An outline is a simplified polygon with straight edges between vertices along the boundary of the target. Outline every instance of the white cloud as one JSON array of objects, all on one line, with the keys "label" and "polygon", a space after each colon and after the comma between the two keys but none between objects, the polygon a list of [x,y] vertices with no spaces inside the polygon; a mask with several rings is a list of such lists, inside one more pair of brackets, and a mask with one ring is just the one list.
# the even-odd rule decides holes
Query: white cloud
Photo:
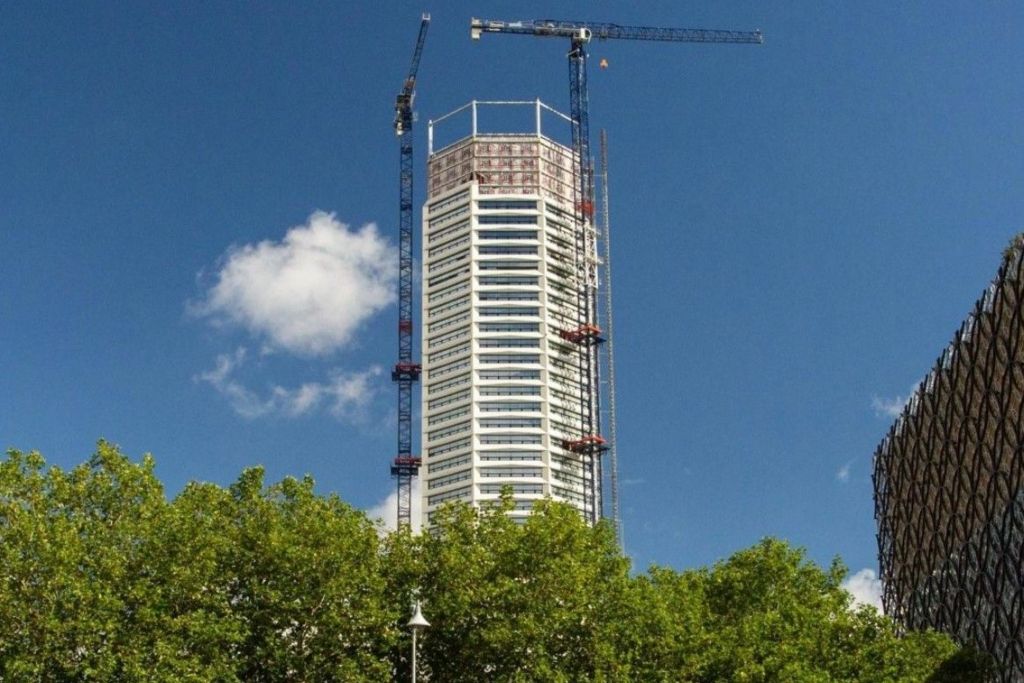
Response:
[{"label": "white cloud", "polygon": [[[397,503],[398,499],[397,488],[394,488],[386,498],[367,510],[367,515],[370,519],[379,520],[386,531],[394,531],[397,527]],[[414,533],[420,532],[422,507],[420,494],[421,489],[419,476],[412,479],[411,514],[411,528]]]},{"label": "white cloud", "polygon": [[397,255],[394,247],[370,223],[355,231],[337,220],[334,214],[317,211],[310,216],[306,224],[290,228],[280,242],[268,240],[229,249],[222,259],[215,282],[198,302],[193,302],[188,306],[190,313],[209,318],[214,324],[233,323],[243,327],[270,346],[306,356],[323,355],[348,346],[360,324],[396,300]]},{"label": "white cloud", "polygon": [[840,467],[836,474],[836,479],[841,482],[846,482],[850,479],[851,468],[854,461],[850,460]]},{"label": "white cloud", "polygon": [[875,412],[877,417],[885,417],[894,418],[899,417],[909,398],[909,394],[907,397],[899,396],[892,398],[887,398],[875,396],[872,397],[871,407]]},{"label": "white cloud", "polygon": [[848,577],[841,586],[853,596],[855,605],[870,605],[882,610],[882,583],[873,569],[864,568]]},{"label": "white cloud", "polygon": [[899,395],[893,398],[880,397],[876,395],[872,397],[871,406],[877,417],[894,419],[900,416],[905,406],[918,388],[918,384],[912,385],[905,396]]},{"label": "white cloud", "polygon": [[222,354],[217,357],[215,367],[194,377],[194,380],[208,383],[227,399],[235,412],[244,418],[251,419],[272,415],[296,417],[310,413],[322,407],[340,420],[359,421],[363,418],[366,407],[377,391],[373,379],[381,374],[381,369],[375,366],[361,372],[347,373],[336,369],[329,372],[327,380],[323,382],[308,382],[294,388],[273,385],[263,394],[246,387],[236,376],[236,371],[246,362],[247,350],[240,346],[233,354]]}]

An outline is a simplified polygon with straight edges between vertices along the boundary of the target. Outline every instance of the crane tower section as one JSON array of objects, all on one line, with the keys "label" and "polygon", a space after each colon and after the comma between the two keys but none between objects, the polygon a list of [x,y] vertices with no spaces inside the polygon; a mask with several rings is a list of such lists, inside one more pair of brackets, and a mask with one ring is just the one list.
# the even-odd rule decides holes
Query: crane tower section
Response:
[{"label": "crane tower section", "polygon": [[400,143],[399,252],[399,283],[398,360],[392,372],[392,378],[398,387],[397,454],[391,465],[391,474],[397,479],[397,527],[410,527],[412,479],[418,475],[421,459],[412,453],[412,385],[420,379],[421,365],[413,360],[412,348],[413,332],[413,134],[413,102],[415,94],[416,78],[430,17],[424,13],[421,23],[408,75],[396,99],[394,127]]}]

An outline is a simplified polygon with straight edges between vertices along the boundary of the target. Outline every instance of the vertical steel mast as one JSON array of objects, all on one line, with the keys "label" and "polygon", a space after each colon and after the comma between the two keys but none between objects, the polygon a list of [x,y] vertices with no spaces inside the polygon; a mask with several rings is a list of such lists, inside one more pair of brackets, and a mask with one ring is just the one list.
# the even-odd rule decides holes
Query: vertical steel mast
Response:
[{"label": "vertical steel mast", "polygon": [[594,226],[593,175],[590,151],[586,45],[594,38],[674,42],[759,44],[763,42],[762,32],[628,26],[606,23],[550,20],[503,21],[472,19],[471,23],[471,36],[475,41],[485,33],[511,34],[566,38],[570,40],[568,58],[573,151],[575,159],[577,243],[576,247],[578,280],[578,329],[562,331],[562,336],[578,345],[582,385],[580,410],[581,432],[576,439],[563,441],[562,449],[579,455],[584,471],[585,503],[592,521],[597,522],[602,505],[600,493],[600,458],[607,442],[600,434],[600,414],[597,393],[599,385],[596,346],[603,340],[596,324],[595,302],[597,281],[596,234]]},{"label": "vertical steel mast", "polygon": [[604,348],[604,371],[607,390],[607,399],[604,403],[607,420],[607,451],[609,470],[611,517],[620,550],[625,554],[625,549],[619,492],[617,436],[617,417],[614,348],[611,246],[610,229],[611,231],[608,170],[608,147],[606,130],[600,129],[600,160],[601,216],[599,237],[604,247],[601,257],[600,271],[603,276],[604,294],[602,316],[606,341]]},{"label": "vertical steel mast", "polygon": [[397,479],[397,528],[411,526],[412,479],[418,475],[421,458],[412,454],[412,386],[420,377],[421,365],[413,360],[412,350],[413,336],[413,163],[413,106],[416,76],[430,19],[429,14],[423,14],[410,68],[402,89],[396,98],[394,127],[400,143],[399,279],[398,361],[392,371],[392,379],[398,386],[397,454],[391,466],[391,475]]}]

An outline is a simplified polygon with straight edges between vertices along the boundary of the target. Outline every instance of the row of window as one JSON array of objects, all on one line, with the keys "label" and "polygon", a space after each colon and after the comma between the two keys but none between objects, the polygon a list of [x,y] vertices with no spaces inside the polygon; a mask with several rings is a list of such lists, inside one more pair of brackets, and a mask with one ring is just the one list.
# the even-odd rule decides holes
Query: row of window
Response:
[{"label": "row of window", "polygon": [[471,427],[471,421],[468,420],[445,428],[428,432],[427,438],[429,441],[433,441],[457,434],[470,431]]},{"label": "row of window", "polygon": [[[479,460],[489,462],[528,462],[540,465],[543,460],[543,452],[534,450],[483,450],[478,452]],[[460,453],[446,458],[431,456],[426,465],[428,473],[442,472],[469,464],[473,458],[471,453]],[[582,488],[584,484],[581,467],[575,466],[568,468],[563,465],[563,469],[552,468],[551,473],[552,477],[562,483],[573,488]],[[432,453],[436,452],[453,453],[460,449],[469,449],[469,439],[463,439],[441,447],[431,449]],[[552,464],[557,464],[560,458],[552,453]],[[487,471],[502,471],[492,467]]]},{"label": "row of window", "polygon": [[480,444],[485,445],[542,445],[542,436],[534,434],[485,434],[478,437]]},{"label": "row of window", "polygon": [[470,347],[468,343],[466,343],[446,350],[441,352],[432,353],[427,356],[428,362],[433,363],[439,362],[450,358],[469,353]]},{"label": "row of window", "polygon": [[540,370],[510,369],[488,369],[478,371],[478,377],[482,380],[540,380]]},{"label": "row of window", "polygon": [[469,336],[469,331],[464,329],[457,331],[429,338],[427,344],[428,348],[438,347],[454,341],[456,341]]},{"label": "row of window", "polygon": [[[543,479],[544,475],[542,469],[534,467],[505,467],[480,468],[479,473],[480,478],[489,479]],[[428,489],[437,489],[472,479],[472,470],[467,468],[462,470],[428,480]],[[509,484],[515,489],[516,483]],[[491,484],[485,484],[481,486],[488,486]]]},{"label": "row of window", "polygon": [[[542,418],[516,417],[505,417],[495,418],[479,418],[478,422],[481,429],[541,429]],[[484,434],[479,436],[481,444],[540,444],[540,435],[516,435],[502,434],[494,435]],[[427,432],[427,441],[434,441],[470,431],[471,423],[469,420],[443,428]],[[567,435],[572,435],[578,432],[579,426],[571,426],[552,418],[550,426],[551,430],[560,432]],[[470,412],[468,408],[451,417],[458,417],[466,415]],[[434,457],[434,452],[431,448],[430,457]]]},{"label": "row of window", "polygon": [[434,248],[428,250],[427,256],[428,260],[435,258],[458,249],[470,243],[470,239],[468,235],[463,237],[454,239]]},{"label": "row of window", "polygon": [[519,450],[484,450],[479,452],[479,459],[483,461],[538,461],[542,460],[543,452],[539,451]]},{"label": "row of window", "polygon": [[515,224],[538,224],[538,216],[535,214],[512,214],[502,215],[484,214],[477,217],[477,223],[484,225]]},{"label": "row of window", "polygon": [[471,446],[469,438],[464,438],[443,445],[432,447],[428,451],[428,456],[431,463],[436,459],[448,454],[453,453],[462,449],[467,449]]},{"label": "row of window", "polygon": [[432,489],[439,488],[459,482],[468,480],[472,478],[472,474],[470,470],[465,470],[441,477],[428,480],[428,489]]},{"label": "row of window", "polygon": [[539,252],[539,247],[535,246],[519,245],[479,245],[477,248],[478,254],[483,256],[492,255],[537,255]]},{"label": "row of window", "polygon": [[452,237],[457,236],[462,233],[466,233],[470,225],[470,220],[466,218],[454,224],[439,230],[429,233],[427,239],[427,243],[431,245],[440,243]]},{"label": "row of window", "polygon": [[504,209],[513,210],[536,210],[537,206],[536,201],[530,200],[516,200],[503,199],[499,200],[478,200],[478,207],[483,210],[500,210]]},{"label": "row of window", "polygon": [[464,307],[469,304],[469,295],[464,295],[454,300],[429,308],[427,312],[427,315],[432,318]]},{"label": "row of window", "polygon": [[479,240],[538,240],[538,232],[535,230],[482,230],[477,232]]},{"label": "row of window", "polygon": [[471,382],[471,377],[470,372],[466,374],[440,382],[429,383],[426,390],[432,394],[440,393]]},{"label": "row of window", "polygon": [[428,333],[431,333],[452,327],[452,326],[461,324],[469,320],[469,313],[467,312],[434,322],[428,325],[427,329]]},{"label": "row of window", "polygon": [[440,503],[462,499],[467,499],[471,497],[471,488],[468,486],[463,488],[444,493],[431,496],[428,497],[428,505],[436,505]]},{"label": "row of window", "polygon": [[[461,439],[445,445],[431,448],[426,470],[432,473],[454,468],[470,463],[472,459],[472,453],[456,453],[460,450],[468,450],[470,443],[469,439]],[[542,463],[544,451],[521,449],[514,450],[502,449],[480,450],[477,454],[479,460],[489,462],[527,462]],[[582,470],[577,461],[568,459],[553,452],[551,458],[552,465],[561,466],[552,468],[552,477],[567,485],[577,488],[584,486]]]},{"label": "row of window", "polygon": [[532,467],[490,467],[488,468],[480,468],[480,476],[483,478],[543,478],[543,469]]},{"label": "row of window", "polygon": [[468,265],[461,268],[427,280],[428,287],[432,288],[453,280],[460,279],[465,276],[471,271]]},{"label": "row of window", "polygon": [[433,291],[428,298],[428,303],[433,303],[453,295],[468,291],[470,286],[468,282],[460,282],[437,291]]},{"label": "row of window", "polygon": [[463,261],[467,260],[469,255],[468,248],[462,252],[453,256],[448,257],[429,266],[427,270],[428,273],[434,273],[454,266]]},{"label": "row of window", "polygon": [[432,410],[466,400],[471,397],[471,391],[467,389],[456,393],[447,395],[437,399],[429,401],[428,406],[428,410]]},{"label": "row of window", "polygon": [[541,396],[541,387],[534,385],[500,385],[498,386],[483,386],[479,388],[480,396]]},{"label": "row of window", "polygon": [[497,418],[479,418],[478,423],[481,429],[541,429],[542,418],[518,417],[499,417]]},{"label": "row of window", "polygon": [[478,262],[477,266],[479,270],[490,271],[537,271],[539,267],[538,261],[488,260]]},{"label": "row of window", "polygon": [[435,368],[429,369],[427,374],[431,378],[437,378],[465,368],[469,368],[471,362],[467,359]]},{"label": "row of window", "polygon": [[435,215],[439,212],[461,203],[468,201],[470,192],[466,190],[449,197],[435,202],[428,206],[428,211],[431,215]]},{"label": "row of window", "polygon": [[477,299],[481,301],[539,301],[539,291],[493,290],[487,291],[481,291],[477,292]]},{"label": "row of window", "polygon": [[540,311],[538,307],[523,307],[501,306],[483,306],[478,308],[479,315],[483,317],[512,316],[538,316]]},{"label": "row of window", "polygon": [[471,409],[468,405],[463,407],[450,410],[431,416],[427,420],[428,426],[433,426],[459,418],[471,414]]},{"label": "row of window", "polygon": [[543,494],[543,484],[521,484],[515,483],[511,484],[503,483],[485,483],[477,486],[481,494],[496,494],[501,493],[503,488],[510,486],[514,494]]},{"label": "row of window", "polygon": [[517,337],[515,338],[483,338],[478,341],[480,348],[540,348],[540,338]]},{"label": "row of window", "polygon": [[480,322],[476,324],[480,333],[495,332],[512,332],[535,333],[540,331],[540,324],[532,322]]},{"label": "row of window", "polygon": [[541,408],[541,404],[536,402],[488,402],[479,404],[480,412],[538,412]]},{"label": "row of window", "polygon": [[433,473],[450,469],[464,465],[470,462],[472,458],[470,454],[465,454],[437,461],[430,460],[427,464],[427,468],[428,472]]},{"label": "row of window", "polygon": [[479,276],[478,281],[481,286],[539,286],[539,276],[503,275],[492,275],[490,276]]},{"label": "row of window", "polygon": [[540,363],[540,354],[483,354],[478,357],[481,364],[535,364]]},{"label": "row of window", "polygon": [[453,220],[469,213],[470,209],[469,205],[465,204],[440,214],[431,213],[431,218],[428,224],[428,229],[432,231],[437,228],[448,223]]},{"label": "row of window", "polygon": [[571,486],[583,488],[584,484],[583,476],[562,470],[551,469],[551,476],[556,479]]},{"label": "row of window", "polygon": [[584,506],[586,503],[584,496],[579,493],[563,487],[553,485],[551,488],[552,495],[579,506]]}]

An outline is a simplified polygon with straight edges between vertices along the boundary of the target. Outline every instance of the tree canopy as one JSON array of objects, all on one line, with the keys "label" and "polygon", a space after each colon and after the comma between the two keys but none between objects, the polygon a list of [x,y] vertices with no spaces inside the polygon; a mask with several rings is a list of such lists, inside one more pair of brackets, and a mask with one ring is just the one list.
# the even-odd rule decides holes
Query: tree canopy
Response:
[{"label": "tree canopy", "polygon": [[892,622],[869,607],[855,607],[841,585],[846,570],[838,561],[823,569],[781,540],[768,539],[708,568],[680,571],[659,567],[634,575],[607,525],[587,526],[572,507],[543,500],[521,526],[505,515],[508,499],[483,512],[458,504],[444,509],[431,534],[384,533],[376,523],[335,496],[318,495],[309,477],[266,485],[261,468],[246,469],[230,488],[195,482],[168,500],[149,456],[134,464],[110,444],[102,441],[89,461],[68,471],[48,466],[39,454],[10,451],[0,463],[0,681],[379,681],[407,677],[410,644],[406,624],[412,599],[421,599],[432,626],[420,639],[420,672],[425,681],[604,681],[895,682],[984,680],[986,659],[958,649],[947,637],[934,633],[899,634]]}]

